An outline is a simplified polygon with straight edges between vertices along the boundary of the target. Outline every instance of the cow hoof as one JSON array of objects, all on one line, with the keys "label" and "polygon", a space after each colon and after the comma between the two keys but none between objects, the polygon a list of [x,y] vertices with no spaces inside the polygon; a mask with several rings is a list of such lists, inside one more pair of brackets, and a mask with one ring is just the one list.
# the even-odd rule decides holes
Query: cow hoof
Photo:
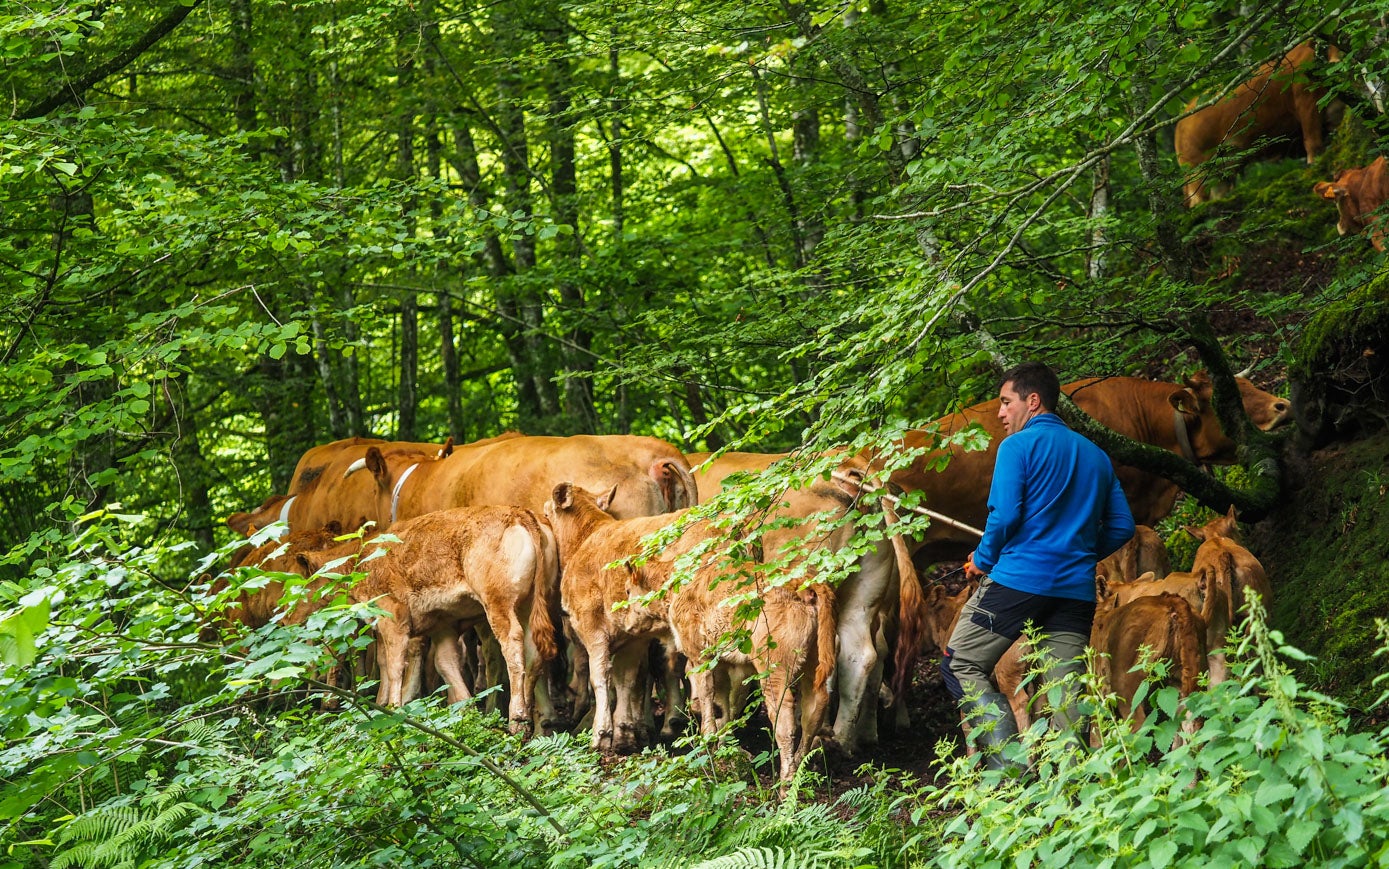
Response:
[{"label": "cow hoof", "polygon": [[606,753],[612,753],[614,750],[614,743],[612,731],[602,731],[600,732],[595,732],[591,741],[591,746],[594,750]]}]

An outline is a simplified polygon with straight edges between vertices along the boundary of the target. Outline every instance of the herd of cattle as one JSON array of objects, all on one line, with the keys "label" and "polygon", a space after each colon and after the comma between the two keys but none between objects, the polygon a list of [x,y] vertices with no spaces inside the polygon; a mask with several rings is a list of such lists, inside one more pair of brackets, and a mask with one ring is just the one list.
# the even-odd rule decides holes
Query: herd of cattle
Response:
[{"label": "herd of cattle", "polygon": [[[348,592],[355,601],[373,601],[386,613],[375,619],[379,703],[400,704],[420,695],[431,663],[453,703],[502,682],[513,729],[548,728],[591,712],[593,746],[625,753],[653,736],[653,692],[663,697],[665,733],[677,729],[682,710],[709,732],[741,714],[755,679],[773,727],[783,776],[789,776],[816,739],[830,739],[852,754],[876,744],[879,700],[904,691],[917,655],[944,640],[966,596],[933,584],[923,590],[913,564],[962,559],[975,545],[969,526],[983,526],[1000,426],[995,399],[908,433],[899,446],[912,464],[887,475],[880,454],[836,455],[837,473],[785,491],[749,524],[763,522],[760,542],[735,561],[726,556],[744,538],[692,517],[668,535],[674,541],[645,558],[642,539],[679,521],[691,507],[718,494],[730,473],[765,470],[785,455],[739,453],[688,457],[662,440],[630,436],[535,437],[509,434],[460,447],[354,438],[313,448],[298,462],[289,491],[227,521],[241,534],[286,524],[288,536],[241,549],[232,565],[300,575],[311,592],[282,612],[283,584],[238,583],[231,568],[211,584],[226,603],[220,626],[301,622],[335,595],[341,573],[364,575]],[[1176,661],[1183,687],[1190,689],[1207,651],[1218,650],[1247,588],[1269,593],[1261,568],[1235,541],[1233,516],[1200,530],[1207,539],[1190,574],[1168,574],[1165,553],[1149,532],[1100,567],[1101,604],[1094,643],[1111,655],[1112,684],[1132,697],[1128,670],[1143,644]],[[1210,379],[1199,373],[1180,385],[1123,377],[1089,378],[1062,387],[1083,411],[1113,430],[1203,464],[1233,463],[1236,449],[1214,416]],[[1172,482],[1133,468],[1117,469],[1137,520],[1150,526],[1171,510],[1179,491]],[[951,518],[909,535],[893,531],[898,517],[880,501],[861,497],[884,474],[892,491],[920,492],[920,504]],[[1289,403],[1237,378],[1245,411],[1258,428],[1269,431],[1290,421]],[[967,451],[944,440],[973,423],[990,435],[988,449]],[[851,565],[847,578],[829,584],[819,574],[831,552]],[[847,547],[855,525],[841,521],[853,509],[872,542]],[[667,589],[680,558],[687,582]],[[1212,678],[1223,675],[1223,662],[1212,657]],[[376,531],[345,535],[371,522]]]},{"label": "herd of cattle", "polygon": [[[1198,100],[1193,100],[1176,126],[1174,143],[1179,163],[1190,171],[1184,189],[1186,204],[1195,205],[1227,192],[1230,186],[1228,179],[1215,180],[1203,167],[1220,152],[1233,157],[1256,148],[1266,150],[1284,140],[1300,140],[1310,165],[1324,149],[1324,117],[1343,107],[1329,100],[1327,90],[1312,83],[1305,75],[1317,59],[1317,46],[1305,41],[1279,60],[1264,65],[1253,78],[1239,85],[1227,98],[1197,110]],[[1389,198],[1389,180],[1383,155],[1367,166],[1342,170],[1333,182],[1317,182],[1312,191],[1318,196],[1335,202],[1338,209],[1338,233],[1348,236],[1369,229],[1370,239],[1376,250],[1384,251],[1384,234],[1377,211]],[[1333,46],[1326,46],[1325,60],[1339,62],[1343,55]]]}]

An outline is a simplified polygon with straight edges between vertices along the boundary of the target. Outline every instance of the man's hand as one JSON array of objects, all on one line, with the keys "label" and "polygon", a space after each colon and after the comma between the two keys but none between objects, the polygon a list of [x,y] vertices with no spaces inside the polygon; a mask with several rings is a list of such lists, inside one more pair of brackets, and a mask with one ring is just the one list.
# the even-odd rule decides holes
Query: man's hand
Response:
[{"label": "man's hand", "polygon": [[963,566],[964,575],[967,580],[973,580],[982,578],[985,574],[974,565],[973,558],[973,552],[967,558]]}]

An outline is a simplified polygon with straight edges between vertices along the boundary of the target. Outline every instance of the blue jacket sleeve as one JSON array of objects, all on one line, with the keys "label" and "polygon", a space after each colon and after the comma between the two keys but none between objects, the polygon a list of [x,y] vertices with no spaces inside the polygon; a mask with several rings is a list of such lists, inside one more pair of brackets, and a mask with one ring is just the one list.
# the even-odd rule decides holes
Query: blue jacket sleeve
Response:
[{"label": "blue jacket sleeve", "polygon": [[1100,537],[1097,544],[1097,556],[1102,559],[1118,550],[1135,535],[1135,521],[1117,477],[1112,477],[1103,520]]},{"label": "blue jacket sleeve", "polygon": [[1017,441],[1005,441],[999,445],[988,501],[988,515],[983,536],[974,553],[973,560],[976,567],[987,575],[996,566],[1005,544],[1021,528],[1024,507],[1026,467],[1024,451],[1016,446]]}]

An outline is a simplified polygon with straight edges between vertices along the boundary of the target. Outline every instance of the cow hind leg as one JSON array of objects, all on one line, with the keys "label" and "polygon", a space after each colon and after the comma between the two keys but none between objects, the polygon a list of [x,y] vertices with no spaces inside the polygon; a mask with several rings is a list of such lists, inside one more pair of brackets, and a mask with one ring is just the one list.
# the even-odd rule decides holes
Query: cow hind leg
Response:
[{"label": "cow hind leg", "polygon": [[589,664],[588,671],[592,689],[593,701],[592,748],[601,751],[611,751],[613,747],[612,705],[610,696],[613,665],[606,637],[598,637],[585,644]]},{"label": "cow hind leg", "polygon": [[432,637],[434,665],[448,687],[447,694],[447,703],[452,704],[462,702],[472,698],[463,669],[463,655],[461,638],[458,632],[453,630],[435,632]]},{"label": "cow hind leg", "polygon": [[613,751],[628,755],[636,751],[647,734],[645,719],[651,696],[650,672],[647,660],[649,642],[633,641],[625,644],[613,654],[612,683],[615,690],[615,702],[613,707],[612,740]]},{"label": "cow hind leg", "polygon": [[388,616],[383,616],[377,620],[376,653],[380,677],[376,703],[383,706],[401,706],[402,684],[405,672],[406,645],[409,639],[404,629],[393,619]]},{"label": "cow hind leg", "polygon": [[507,608],[488,608],[489,622],[499,644],[499,651],[505,665],[510,695],[508,706],[509,728],[514,733],[524,732],[530,727],[533,695],[533,679],[529,685],[526,663],[526,644],[525,627],[528,622],[528,613],[518,612],[514,605]]}]

